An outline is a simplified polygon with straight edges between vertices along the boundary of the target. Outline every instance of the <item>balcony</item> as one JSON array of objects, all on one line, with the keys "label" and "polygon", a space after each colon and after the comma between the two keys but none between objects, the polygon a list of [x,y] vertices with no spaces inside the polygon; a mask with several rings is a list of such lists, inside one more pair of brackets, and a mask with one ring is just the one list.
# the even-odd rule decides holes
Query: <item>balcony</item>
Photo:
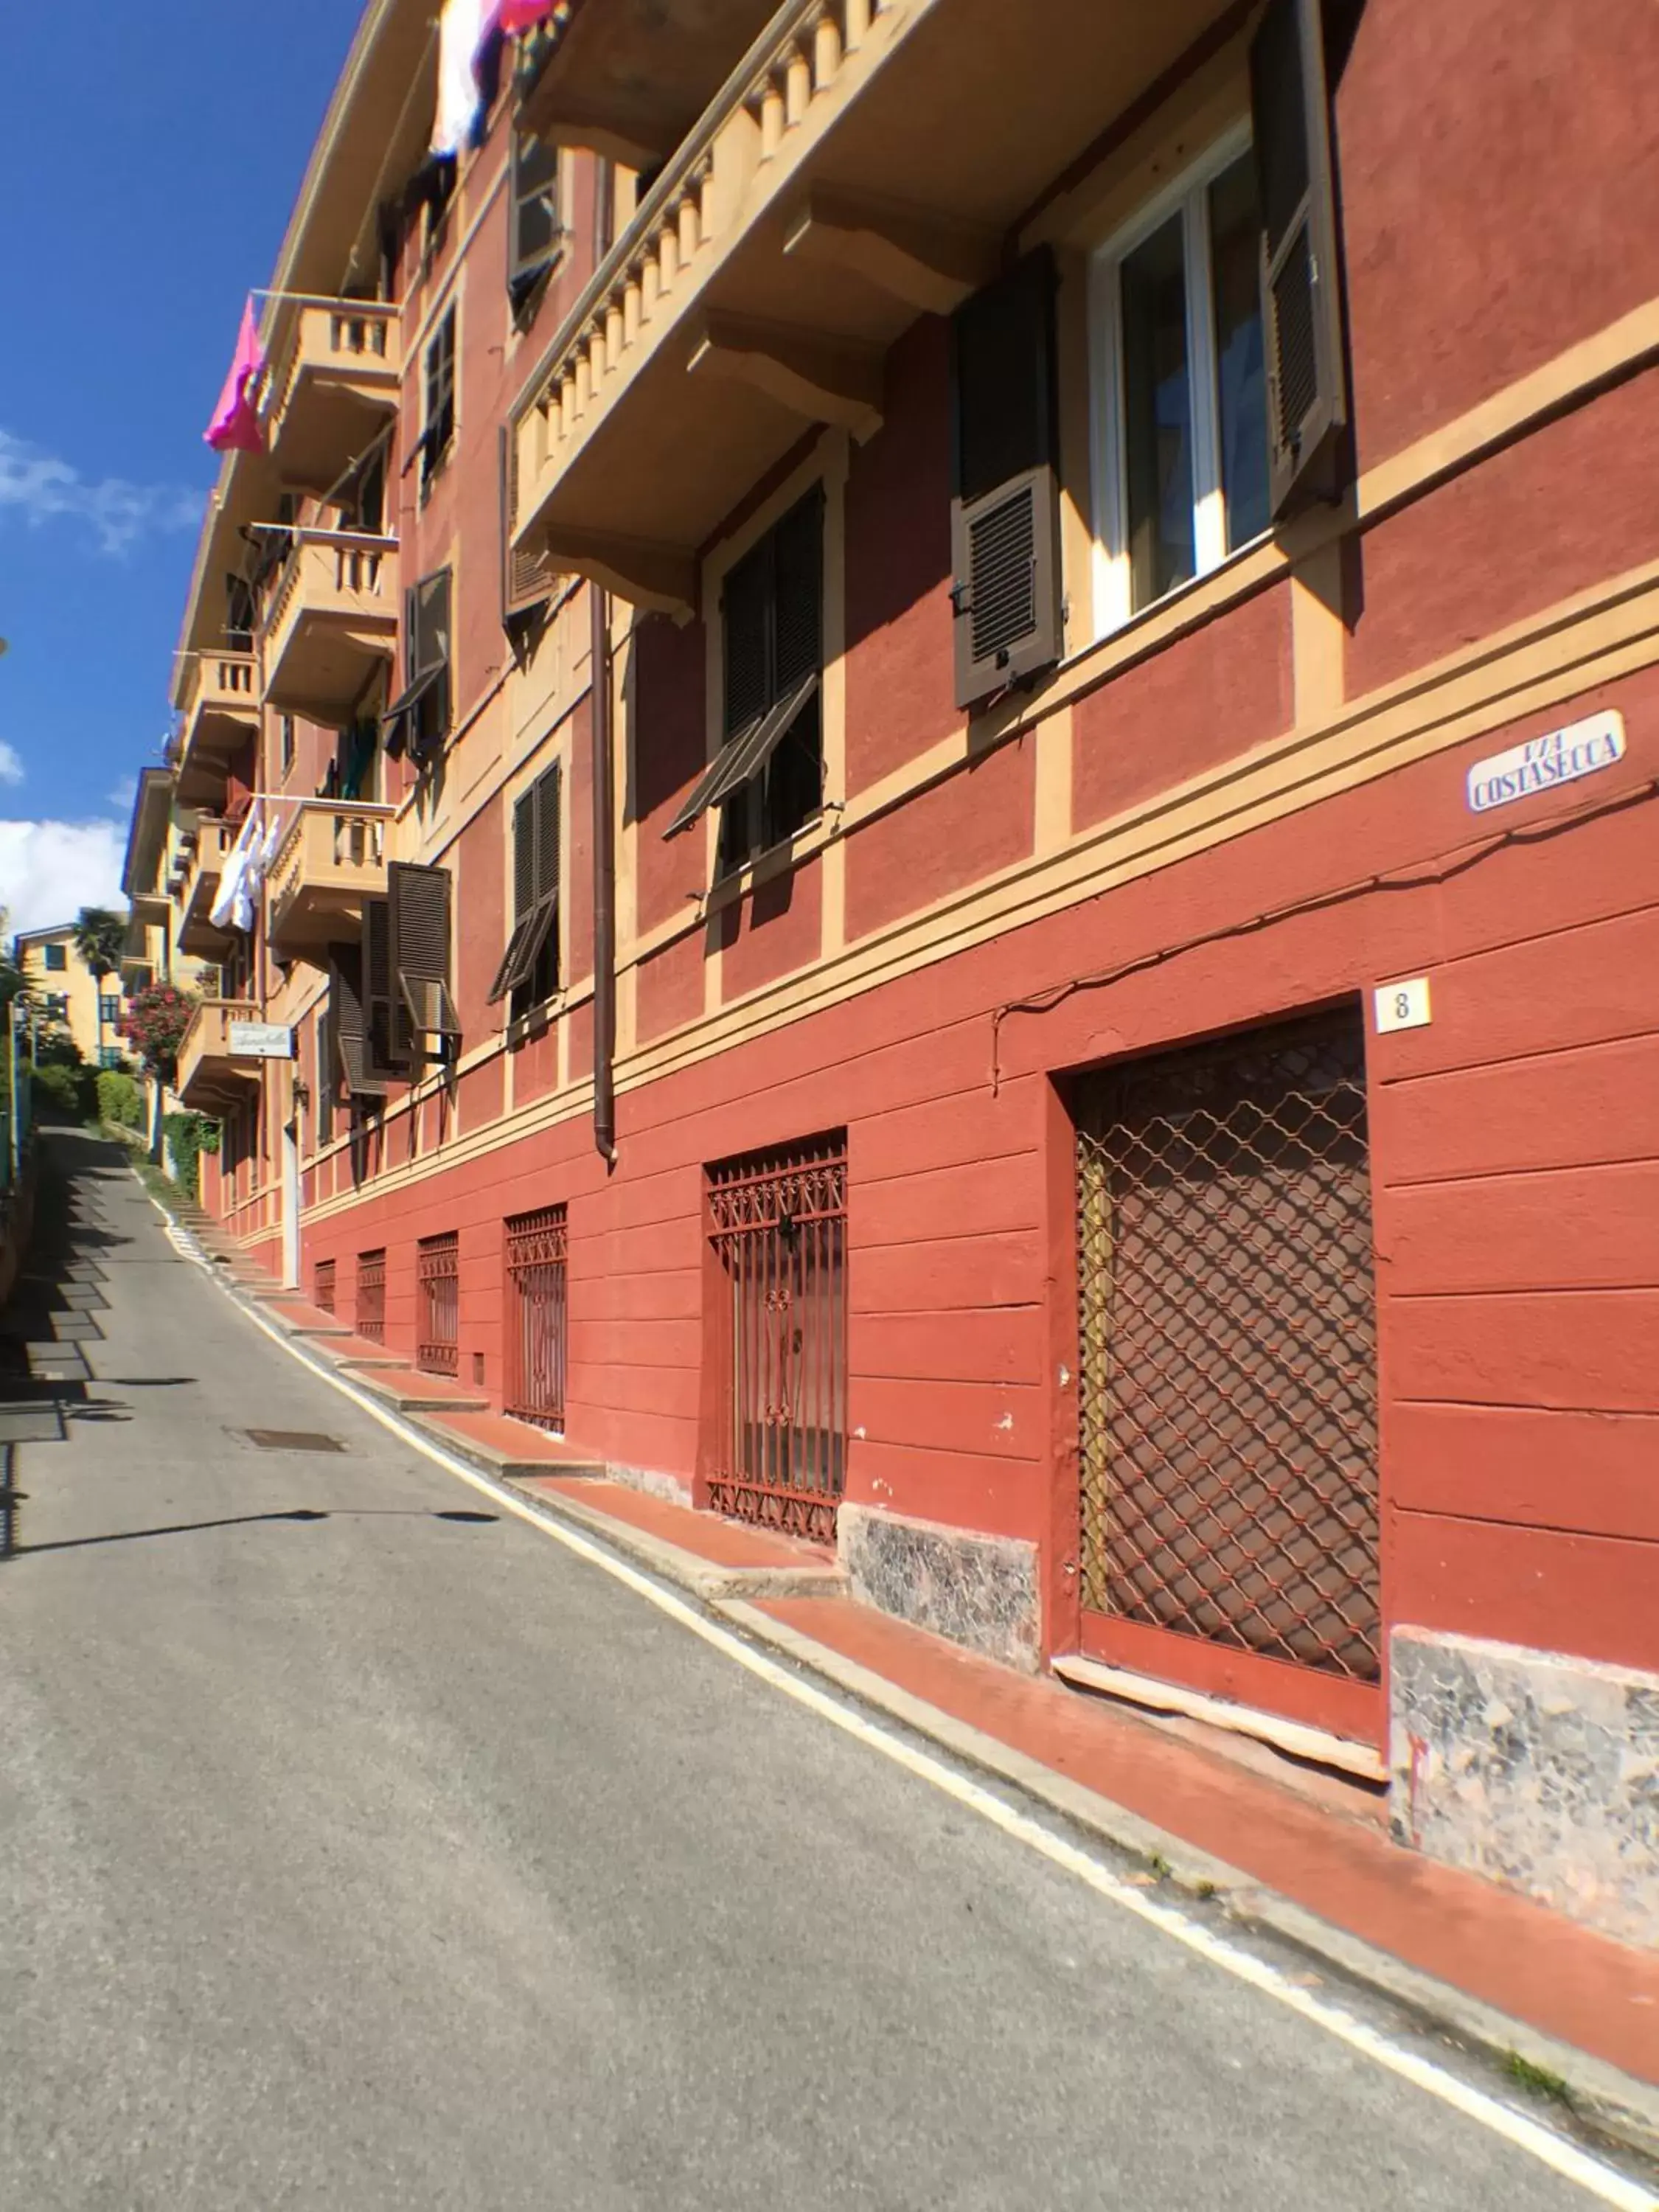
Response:
[{"label": "balcony", "polygon": [[393,811],[390,807],[317,800],[301,802],[266,878],[267,940],[274,954],[282,959],[321,956],[331,941],[352,938],[361,923],[364,900],[386,890],[386,833]]},{"label": "balcony", "polygon": [[636,604],[683,611],[696,605],[696,550],[811,424],[838,424],[862,441],[880,427],[885,351],[921,313],[946,313],[986,281],[1068,170],[1202,38],[1216,42],[1220,71],[1229,9],[1216,0],[793,0],[779,9],[685,137],[557,335],[515,407],[516,548],[611,586]]},{"label": "balcony", "polygon": [[264,625],[266,704],[330,728],[343,727],[352,720],[374,678],[395,651],[398,621],[396,539],[303,528],[293,532],[294,542],[268,606]]},{"label": "balcony", "polygon": [[177,802],[186,809],[223,804],[229,766],[237,753],[258,731],[258,667],[251,652],[200,652],[193,656],[176,748]]},{"label": "balcony", "polygon": [[175,941],[181,951],[192,957],[216,959],[224,950],[227,937],[211,925],[210,910],[216,897],[226,860],[235,841],[236,829],[216,817],[202,816],[197,823],[192,846],[185,858],[182,880],[175,894],[179,918]]},{"label": "balcony", "polygon": [[262,1063],[257,1060],[233,1057],[228,1045],[231,1023],[258,1019],[258,1009],[246,1002],[210,999],[198,1003],[180,1047],[175,1089],[187,1109],[214,1114],[224,1112],[260,1081]]},{"label": "balcony", "polygon": [[543,56],[524,94],[520,117],[525,127],[556,143],[580,146],[627,167],[641,169],[654,167],[674,151],[775,12],[775,0],[604,0],[604,4],[582,8],[560,27],[532,40],[529,51]]},{"label": "balcony", "polygon": [[401,336],[396,307],[356,301],[319,302],[301,305],[294,319],[285,349],[271,364],[264,417],[268,447],[285,482],[319,494],[328,489],[395,414],[398,404],[401,368]]}]

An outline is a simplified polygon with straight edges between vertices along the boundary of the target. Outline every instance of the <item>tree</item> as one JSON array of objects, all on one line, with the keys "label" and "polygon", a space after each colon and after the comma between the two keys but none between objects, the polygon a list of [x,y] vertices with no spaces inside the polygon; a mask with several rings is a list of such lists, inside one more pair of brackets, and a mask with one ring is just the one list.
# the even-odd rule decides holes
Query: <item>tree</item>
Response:
[{"label": "tree", "polygon": [[127,926],[125,917],[110,909],[83,906],[74,926],[72,940],[76,955],[92,975],[98,997],[97,1037],[100,1049],[103,1041],[102,981],[106,975],[118,972],[124,955]]}]

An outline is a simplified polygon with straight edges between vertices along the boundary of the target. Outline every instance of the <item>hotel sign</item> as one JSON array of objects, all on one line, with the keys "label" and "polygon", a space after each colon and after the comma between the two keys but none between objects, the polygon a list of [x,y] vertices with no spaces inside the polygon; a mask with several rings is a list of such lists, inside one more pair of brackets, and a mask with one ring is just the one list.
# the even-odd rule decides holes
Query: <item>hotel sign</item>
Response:
[{"label": "hotel sign", "polygon": [[1622,716],[1611,710],[1565,726],[1474,764],[1468,772],[1467,786],[1468,808],[1477,813],[1484,813],[1611,767],[1625,757],[1626,742]]},{"label": "hotel sign", "polygon": [[228,1024],[228,1048],[230,1056],[291,1061],[294,1058],[294,1032],[291,1027],[247,1022],[233,1022]]}]

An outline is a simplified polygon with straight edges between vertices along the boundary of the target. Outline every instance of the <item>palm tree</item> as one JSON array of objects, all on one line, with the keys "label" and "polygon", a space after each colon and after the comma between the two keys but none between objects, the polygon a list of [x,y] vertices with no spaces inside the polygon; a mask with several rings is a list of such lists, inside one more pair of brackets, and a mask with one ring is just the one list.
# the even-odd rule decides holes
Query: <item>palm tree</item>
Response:
[{"label": "palm tree", "polygon": [[94,977],[97,1004],[97,1039],[101,1060],[103,1040],[102,981],[106,976],[118,972],[124,953],[127,926],[125,917],[111,909],[83,906],[74,926],[72,940],[76,955]]}]

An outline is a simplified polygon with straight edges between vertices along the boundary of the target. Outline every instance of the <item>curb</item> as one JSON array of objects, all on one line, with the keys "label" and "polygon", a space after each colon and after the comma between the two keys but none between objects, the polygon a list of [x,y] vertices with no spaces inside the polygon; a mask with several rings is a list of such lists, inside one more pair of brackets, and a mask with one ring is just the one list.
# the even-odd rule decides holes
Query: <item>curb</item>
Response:
[{"label": "curb", "polygon": [[[963,1763],[1000,1781],[1143,1866],[1157,1881],[1195,1903],[1216,1905],[1226,1918],[1287,1944],[1332,1973],[1405,2011],[1426,2027],[1504,2070],[1518,2060],[1565,2083],[1566,2112],[1581,2130],[1643,2160],[1659,2161],[1659,2085],[1651,2085],[1546,2033],[1323,1919],[1238,1869],[887,1680],[884,1677],[756,1609],[757,1597],[834,1596],[846,1586],[839,1570],[724,1568],[563,1494],[550,1498],[436,1421],[398,1409],[396,1419],[498,1484],[540,1519],[574,1530],[697,1600],[747,1638],[765,1644],[849,1698],[886,1716]],[[296,1358],[384,1420],[394,1409],[348,1370],[319,1364],[319,1352],[265,1314],[221,1268],[209,1264],[208,1276]]]}]

